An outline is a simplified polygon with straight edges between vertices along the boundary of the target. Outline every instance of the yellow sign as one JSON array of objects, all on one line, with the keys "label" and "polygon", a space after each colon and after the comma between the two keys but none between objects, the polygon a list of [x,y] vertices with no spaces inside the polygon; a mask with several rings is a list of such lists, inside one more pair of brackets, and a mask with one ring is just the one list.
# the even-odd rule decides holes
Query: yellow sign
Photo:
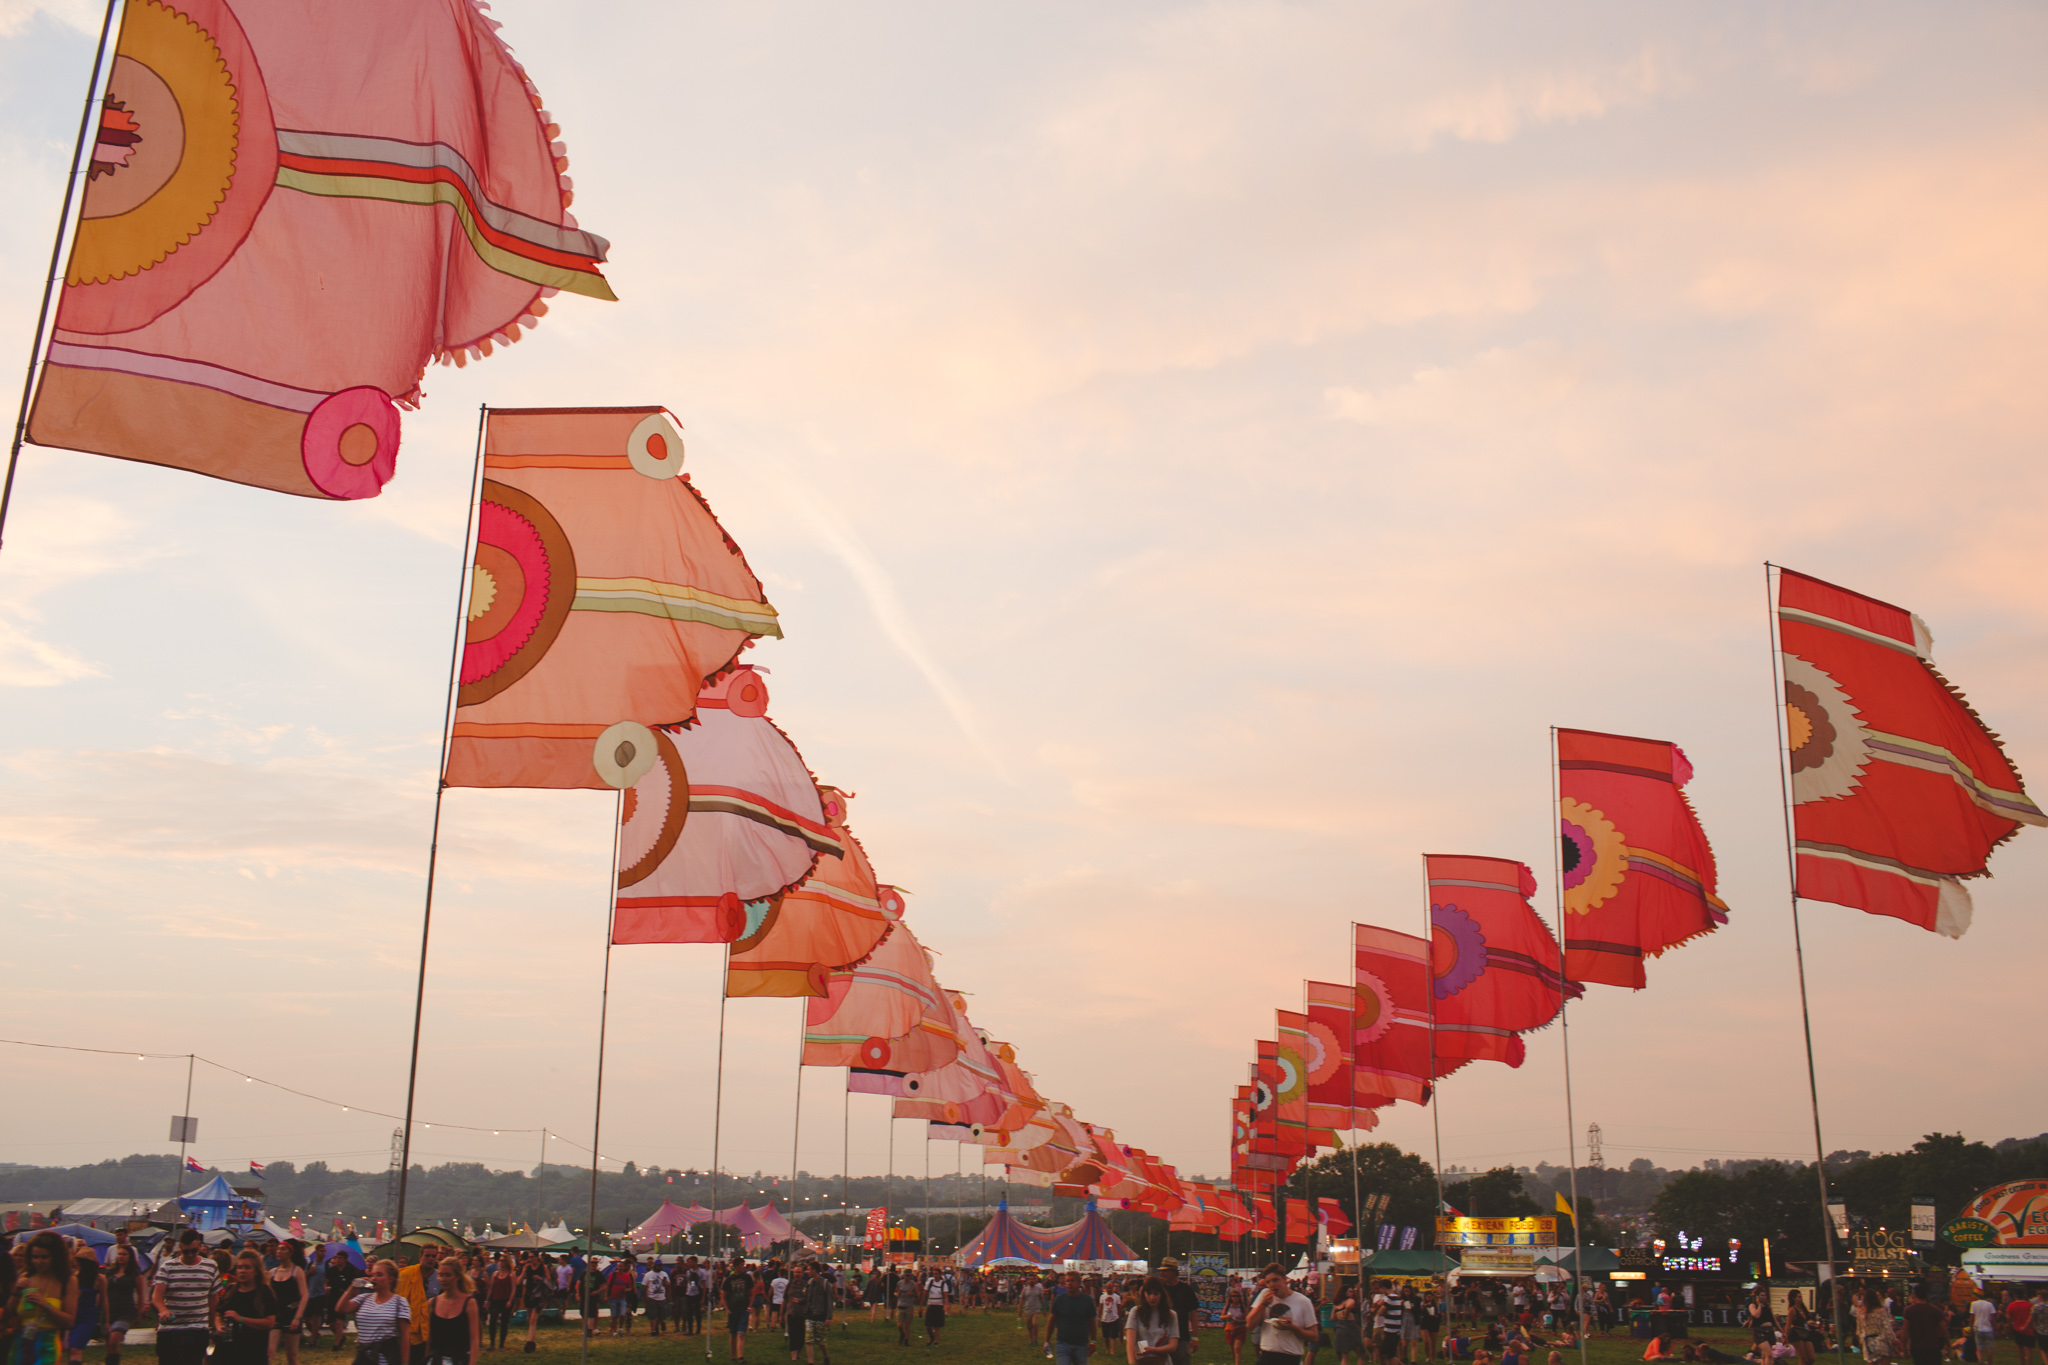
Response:
[{"label": "yellow sign", "polygon": [[1439,1217],[1437,1221],[1437,1244],[1441,1246],[1470,1247],[1528,1247],[1557,1245],[1557,1218],[1547,1217],[1498,1218]]}]

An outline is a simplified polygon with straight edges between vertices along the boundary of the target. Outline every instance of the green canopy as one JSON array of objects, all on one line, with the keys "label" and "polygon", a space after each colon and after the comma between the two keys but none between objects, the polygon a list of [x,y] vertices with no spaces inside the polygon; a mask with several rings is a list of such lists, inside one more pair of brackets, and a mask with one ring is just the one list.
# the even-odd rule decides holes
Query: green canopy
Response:
[{"label": "green canopy", "polygon": [[1458,1263],[1440,1250],[1372,1250],[1365,1254],[1363,1273],[1368,1276],[1387,1275],[1429,1275],[1442,1274],[1457,1268]]}]

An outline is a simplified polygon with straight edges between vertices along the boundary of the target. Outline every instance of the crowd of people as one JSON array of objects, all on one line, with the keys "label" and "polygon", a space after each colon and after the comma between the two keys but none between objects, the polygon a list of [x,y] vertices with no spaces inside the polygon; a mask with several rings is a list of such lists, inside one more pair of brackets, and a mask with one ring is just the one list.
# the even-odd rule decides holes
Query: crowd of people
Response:
[{"label": "crowd of people", "polygon": [[584,1334],[724,1335],[731,1360],[746,1359],[748,1339],[812,1365],[831,1365],[831,1336],[866,1307],[868,1322],[893,1321],[899,1346],[937,1347],[952,1307],[1016,1314],[1030,1347],[1062,1365],[1083,1365],[1097,1352],[1138,1365],[1187,1365],[1205,1330],[1216,1332],[1232,1365],[1289,1365],[1435,1365],[1560,1365],[1581,1334],[1610,1335],[1637,1309],[1652,1326],[1641,1358],[1697,1365],[1815,1365],[1819,1353],[1852,1344],[1868,1365],[2043,1365],[2037,1332],[2048,1329],[2048,1287],[2029,1293],[1992,1287],[1932,1301],[1923,1281],[1906,1293],[1893,1282],[1844,1283],[1842,1332],[1796,1288],[1777,1301],[1760,1289],[1726,1318],[1750,1339],[1743,1355],[1688,1336],[1683,1307],[1666,1291],[1618,1304],[1604,1284],[1576,1290],[1526,1281],[1447,1284],[1427,1279],[1360,1280],[1290,1273],[1278,1265],[1227,1282],[1220,1310],[1206,1312],[1172,1256],[1149,1275],[967,1270],[944,1263],[844,1266],[809,1257],[748,1259],[422,1246],[413,1264],[362,1253],[350,1244],[248,1239],[237,1249],[210,1246],[196,1229],[166,1236],[152,1258],[123,1231],[98,1248],[45,1231],[18,1240],[0,1266],[0,1365],[81,1365],[88,1344],[104,1342],[104,1365],[120,1365],[130,1331],[148,1322],[163,1365],[286,1365],[302,1365],[303,1350],[340,1351],[353,1324],[357,1365],[477,1365],[523,1325],[523,1352],[534,1353],[541,1324],[577,1314]]}]

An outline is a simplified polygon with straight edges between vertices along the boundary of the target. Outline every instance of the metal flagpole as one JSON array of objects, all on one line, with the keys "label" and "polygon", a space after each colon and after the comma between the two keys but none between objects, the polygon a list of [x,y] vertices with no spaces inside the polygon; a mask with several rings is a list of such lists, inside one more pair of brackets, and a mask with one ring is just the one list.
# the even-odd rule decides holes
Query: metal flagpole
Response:
[{"label": "metal flagpole", "polygon": [[1588,1362],[1587,1323],[1582,1307],[1586,1283],[1577,1174],[1575,1121],[1573,1114],[1569,1052],[1566,929],[1562,860],[1563,856],[1561,779],[1558,764],[1557,726],[1550,727],[1553,830],[1553,876],[1556,899],[1560,986],[1559,1022],[1562,1051],[1575,1260],[1571,1307],[1577,1322],[1582,1365]]},{"label": "metal flagpole", "polygon": [[[1815,1170],[1820,1200],[1832,1324],[1838,1329],[1843,1322],[1835,1273],[1835,1231],[1828,1206],[1829,1198],[1818,1096],[1817,1077],[1800,920],[1792,787],[1779,621],[1771,571],[1775,566],[1768,561],[1764,562],[1767,614],[1770,624],[1778,766],[1780,777],[1792,929],[1816,1152]],[[1843,1358],[1845,1334],[1837,1331],[1837,1358]],[[1818,1309],[1818,1285],[1813,1306]]]},{"label": "metal flagpole", "polygon": [[[724,961],[719,978],[720,1005],[715,1088],[713,1151],[710,1198],[712,1217],[708,1226],[708,1260],[715,1263],[717,1256],[718,1205],[717,1198],[722,1110],[722,1076],[726,1021],[727,984],[731,951],[729,942],[725,947]],[[707,1281],[705,1306],[706,1324],[704,1333],[706,1360],[712,1359],[711,1307],[708,1296],[709,1286]]]},{"label": "metal flagpole", "polygon": [[799,1052],[796,1074],[795,1103],[793,1118],[791,1200],[795,1200],[798,1175],[803,1064],[802,1063],[806,1025],[807,998],[799,998],[798,1003],[798,1030]]},{"label": "metal flagpole", "polygon": [[60,277],[64,244],[85,152],[95,134],[94,110],[100,99],[99,90],[115,14],[121,0],[107,0],[96,52],[67,179],[35,327],[16,424],[0,491],[0,544],[4,544],[4,533],[20,452],[22,448],[56,284]]},{"label": "metal flagpole", "polygon": [[[1434,981],[1431,969],[1433,932],[1428,890],[1427,855],[1425,855],[1425,893],[1423,909],[1424,979],[1425,998],[1428,1011],[1429,1061],[1427,1081],[1429,1088],[1435,1156],[1435,1168],[1438,1202],[1435,1218],[1441,1218],[1446,1214],[1440,1128],[1440,1090],[1436,1073],[1434,993]],[[1431,1245],[1440,1252],[1435,1235],[1435,1225],[1433,1221]]]},{"label": "metal flagpole", "polygon": [[544,1171],[549,1133],[548,1128],[544,1126],[542,1130],[543,1138],[541,1148],[540,1162],[536,1169],[536,1202],[535,1217],[537,1221],[545,1222],[544,1205]]},{"label": "metal flagpole", "polygon": [[[1353,1128],[1352,1161],[1354,1192],[1353,1210],[1352,1215],[1354,1222],[1353,1233],[1362,1254],[1364,1216],[1359,1191],[1358,1130]],[[1363,1268],[1365,1263],[1361,1254],[1358,1264],[1358,1272],[1363,1289]]]},{"label": "metal flagpole", "polygon": [[[851,1219],[850,1187],[850,1090],[843,1092],[843,1127],[842,1131],[843,1143],[842,1168],[842,1205]],[[853,1260],[849,1250],[849,1261]]]},{"label": "metal flagpole", "polygon": [[[614,823],[614,845],[606,896],[607,902],[605,945],[594,1100],[588,1215],[585,1236],[586,1248],[595,1254],[603,1075],[608,1014],[609,975],[618,884],[618,852],[623,822],[625,789],[620,788],[616,801]],[[579,1287],[582,1300],[582,1361],[587,1365],[590,1339],[594,1330],[595,1300],[588,1292],[588,1275]]]},{"label": "metal flagpole", "polygon": [[425,983],[438,852],[438,837],[447,782],[445,777],[458,691],[459,670],[466,633],[466,612],[474,575],[472,571],[488,407],[480,404],[476,446],[457,599],[438,766],[423,909],[421,942],[412,1033],[393,1237],[404,1235],[410,1163],[410,1148],[416,1092]]},{"label": "metal flagpole", "polygon": [[182,1116],[186,1121],[180,1123],[180,1158],[177,1177],[177,1194],[181,1197],[183,1190],[183,1177],[185,1173],[187,1156],[187,1143],[186,1134],[190,1132],[191,1126],[189,1122],[194,1069],[197,1055],[188,1053],[188,1077]]}]

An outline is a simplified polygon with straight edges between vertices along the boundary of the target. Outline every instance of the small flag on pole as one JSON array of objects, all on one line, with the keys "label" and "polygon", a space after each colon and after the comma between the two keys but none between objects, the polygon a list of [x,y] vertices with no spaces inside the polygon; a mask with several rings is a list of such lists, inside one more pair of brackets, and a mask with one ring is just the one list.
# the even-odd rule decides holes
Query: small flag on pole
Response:
[{"label": "small flag on pole", "polygon": [[262,1163],[257,1162],[252,1159],[249,1163],[249,1168],[251,1176],[261,1177],[264,1172],[264,1167]]},{"label": "small flag on pole", "polygon": [[1575,1212],[1564,1194],[1560,1191],[1554,1193],[1556,1211],[1565,1217],[1573,1220],[1575,1225]]},{"label": "small flag on pole", "polygon": [[194,1158],[187,1157],[185,1164],[185,1169],[190,1172],[205,1174],[205,1168]]}]

